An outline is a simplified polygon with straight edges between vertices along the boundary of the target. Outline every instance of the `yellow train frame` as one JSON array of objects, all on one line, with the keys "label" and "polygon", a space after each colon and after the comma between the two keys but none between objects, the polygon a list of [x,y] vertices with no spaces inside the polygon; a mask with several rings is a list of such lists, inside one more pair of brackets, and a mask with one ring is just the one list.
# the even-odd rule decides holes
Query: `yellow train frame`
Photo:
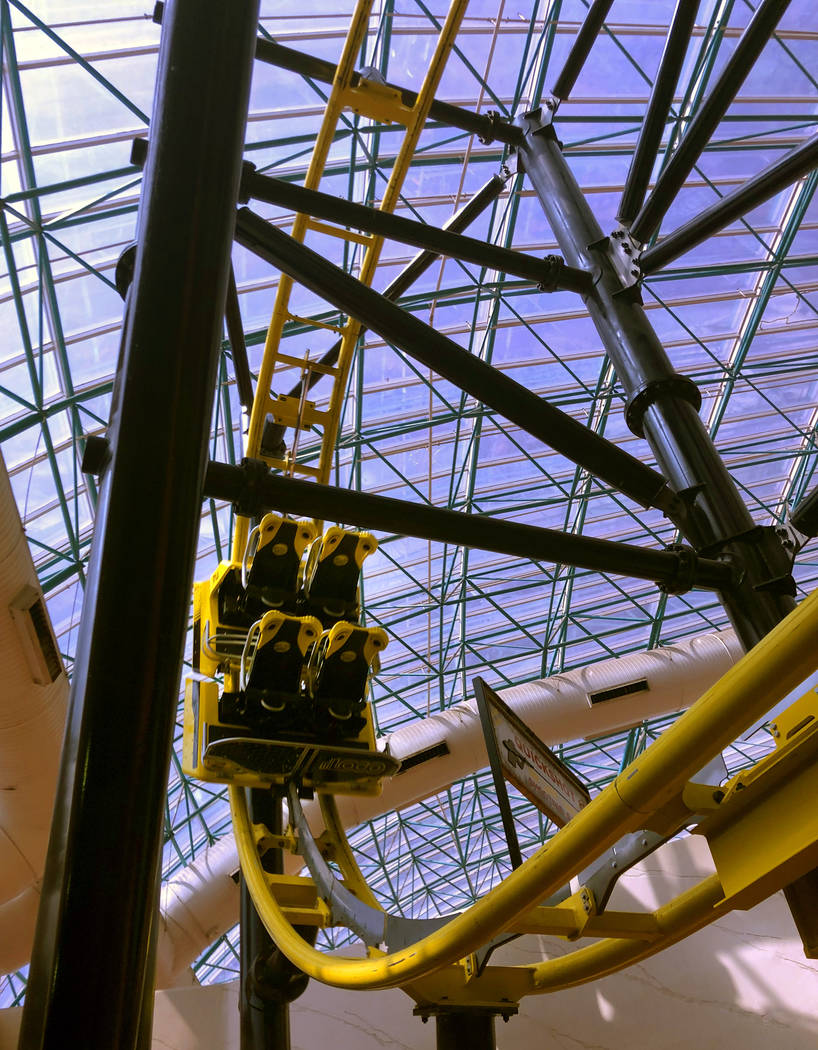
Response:
[{"label": "yellow train frame", "polygon": [[[305,739],[302,735],[281,733],[280,740],[256,737],[245,727],[224,722],[219,719],[219,683],[190,678],[186,682],[184,708],[183,749],[183,767],[186,773],[204,782],[226,783],[240,787],[266,788],[281,787],[296,779],[304,788],[332,794],[373,795],[380,793],[382,778],[396,774],[401,764],[388,754],[377,750],[369,704],[364,709],[364,727],[354,740],[339,742],[328,739]],[[242,755],[253,755],[257,760],[251,768],[238,759]],[[266,762],[268,770],[260,769]]]}]

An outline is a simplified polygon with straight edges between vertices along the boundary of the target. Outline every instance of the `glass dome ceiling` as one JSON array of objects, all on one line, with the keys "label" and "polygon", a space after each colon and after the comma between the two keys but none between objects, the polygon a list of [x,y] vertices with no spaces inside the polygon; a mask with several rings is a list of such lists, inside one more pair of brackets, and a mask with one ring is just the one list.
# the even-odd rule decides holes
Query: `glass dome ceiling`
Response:
[{"label": "glass dome ceiling", "polygon": [[[2,106],[0,442],[66,666],[74,654],[96,499],[95,481],[79,471],[85,436],[105,430],[123,311],[113,278],[117,259],[134,235],[141,172],[130,161],[132,140],[147,133],[160,30],[148,5],[124,0],[2,0]],[[385,627],[391,639],[372,693],[378,730],[385,733],[468,698],[475,674],[500,687],[726,626],[726,614],[709,591],[668,597],[650,583],[383,534],[379,553],[367,563],[363,591],[366,621]],[[814,484],[818,381],[818,173],[813,171],[644,283],[645,307],[677,370],[695,379],[703,395],[701,414],[757,524],[776,523]],[[675,541],[675,528],[657,511],[646,512],[369,332],[353,363],[331,481],[342,486],[656,548]],[[624,394],[579,298],[565,291],[546,296],[520,280],[449,259],[436,262],[401,300],[406,309],[648,463],[652,452],[624,425]],[[409,809],[380,818],[350,835],[365,874],[389,910],[431,916],[466,905],[510,869],[489,775],[479,774]],[[566,156],[604,231],[611,230],[673,10],[673,0],[617,0],[557,124]],[[661,227],[667,233],[813,135],[818,115],[818,12],[811,0],[793,0]],[[472,0],[437,95],[468,109],[511,117],[535,106],[548,93],[590,5],[583,0]],[[263,172],[302,183],[329,90],[324,84],[256,63],[245,154]],[[397,211],[440,226],[509,160],[505,147],[430,122],[422,135]],[[419,88],[446,12],[421,0],[376,0],[358,68],[373,67],[392,83]],[[758,3],[745,0],[702,0],[663,141],[672,148],[728,58]],[[349,113],[339,122],[321,189],[359,202],[380,199],[401,138],[394,127]],[[166,879],[230,828],[224,791],[186,779],[175,757],[168,786],[164,872]],[[334,62],[341,52],[353,3],[310,0],[294,5],[263,2],[260,35]],[[558,250],[538,202],[523,177],[512,174],[502,195],[468,233],[540,256]],[[238,245],[234,264],[252,375],[257,374],[279,275]],[[628,754],[662,729],[667,719],[604,739],[566,744],[562,753],[593,790],[608,782]],[[242,456],[243,421],[230,346],[225,338],[213,421],[212,458],[235,463]],[[204,506],[196,578],[206,577],[231,548],[232,510],[212,501]],[[203,982],[236,976],[235,930],[203,954],[195,969]],[[285,330],[288,354],[320,356],[335,336],[294,322]],[[551,831],[542,815],[520,797],[514,799],[524,853]],[[331,324],[339,315],[310,292],[296,289],[290,312]],[[385,287],[415,254],[387,241],[374,286]],[[818,567],[808,546],[795,563],[800,596],[814,588]],[[361,265],[360,249],[337,240],[326,252],[352,273]],[[3,980],[0,1006],[20,1002],[26,982],[23,973]],[[731,767],[750,761],[765,743],[756,735],[726,756]],[[302,434],[298,458],[317,462],[320,438]],[[293,216],[267,206],[255,209],[288,230]],[[312,395],[321,408],[330,393],[319,384]]]}]

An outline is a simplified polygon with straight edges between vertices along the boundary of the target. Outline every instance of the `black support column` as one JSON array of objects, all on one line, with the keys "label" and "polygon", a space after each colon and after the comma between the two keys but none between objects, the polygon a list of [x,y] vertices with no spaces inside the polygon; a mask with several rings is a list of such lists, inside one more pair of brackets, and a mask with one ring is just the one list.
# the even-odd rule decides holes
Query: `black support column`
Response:
[{"label": "black support column", "polygon": [[495,1017],[493,1013],[474,1009],[462,1009],[436,1015],[436,1050],[495,1050]]},{"label": "black support column", "polygon": [[[241,1050],[290,1050],[289,1004],[305,991],[309,979],[280,952],[260,920],[242,875],[240,887],[240,951],[241,983],[239,997]],[[282,833],[282,797],[270,790],[250,789],[248,807],[252,823],[263,823],[274,836]],[[283,850],[274,847],[267,850],[261,858],[266,871],[276,874],[284,874]],[[317,928],[295,927],[309,943],[314,944]]]},{"label": "black support column", "polygon": [[[700,552],[734,559],[739,576],[735,586],[719,595],[744,647],[749,650],[795,607],[795,586],[790,573],[790,558],[776,529],[755,525],[697,413],[699,394],[691,380],[676,374],[633,289],[628,289],[612,252],[567,165],[551,127],[529,114],[524,120],[526,135],[518,153],[568,263],[575,266],[590,266],[593,260],[600,269],[600,279],[584,300],[628,397],[628,422],[631,430],[646,437],[670,485],[685,498],[689,512],[681,530]],[[783,890],[808,957],[814,957],[818,940],[817,872],[812,872]]]},{"label": "black support column", "polygon": [[165,12],[149,152],[140,207],[138,244],[109,435],[110,458],[103,477],[74,674],[65,743],[20,1040],[21,1049],[131,1050],[149,1025],[153,972],[149,949],[151,925],[156,912],[155,881],[162,840],[164,802],[192,580],[241,159],[259,0],[174,0]]},{"label": "black support column", "polygon": [[719,595],[744,646],[750,648],[795,606],[789,559],[775,530],[756,527],[698,414],[700,395],[693,381],[675,372],[633,288],[629,289],[607,238],[603,234],[565,160],[551,125],[541,123],[538,114],[528,114],[522,121],[526,135],[517,153],[536,193],[567,262],[574,267],[598,270],[600,278],[583,298],[628,397],[627,418],[631,431],[647,439],[667,482],[685,501],[686,511],[681,520],[682,531],[700,553],[735,558],[740,568],[737,584]]}]

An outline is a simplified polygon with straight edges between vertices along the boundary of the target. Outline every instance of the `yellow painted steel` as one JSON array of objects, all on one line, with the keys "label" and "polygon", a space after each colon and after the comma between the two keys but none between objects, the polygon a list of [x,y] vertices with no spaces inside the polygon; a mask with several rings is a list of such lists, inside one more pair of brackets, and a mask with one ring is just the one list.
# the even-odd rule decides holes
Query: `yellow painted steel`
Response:
[{"label": "yellow painted steel", "polygon": [[318,795],[321,814],[326,828],[322,841],[326,840],[332,852],[332,858],[337,864],[344,878],[345,886],[360,900],[369,906],[380,910],[380,906],[361,872],[350,847],[341,823],[336,801],[334,796],[322,793]]},{"label": "yellow painted steel", "polygon": [[[372,242],[372,236],[367,234],[363,234],[344,229],[334,226],[313,219],[309,223],[309,228],[315,232],[324,234],[351,242],[367,246]],[[318,325],[318,323],[313,321],[306,321],[306,323],[317,326],[330,328],[333,326],[323,325]],[[342,329],[336,327],[335,331],[341,331]]]},{"label": "yellow painted steel", "polygon": [[[315,979],[340,987],[361,989],[406,985],[467,956],[511,924],[628,832],[639,829],[650,815],[674,800],[705,761],[728,745],[745,728],[790,691],[814,668],[818,622],[818,592],[813,593],[732,669],[642,755],[628,767],[580,813],[500,885],[444,927],[404,950],[368,960],[329,957],[305,944],[263,889],[263,872],[255,849],[243,795],[231,787],[231,804],[239,854],[256,906],[268,931],[289,959]],[[714,906],[722,896],[720,881],[712,878],[656,914],[664,935],[646,946],[618,939],[575,952],[573,966],[596,975],[605,967],[619,968],[686,935],[718,915]],[[566,960],[554,960],[534,968],[535,986],[543,991],[553,962],[568,966]],[[588,975],[570,981],[588,980]]]},{"label": "yellow painted steel", "polygon": [[[399,195],[445,67],[446,60],[454,44],[459,27],[466,10],[468,0],[454,0],[439,34],[437,45],[410,116],[407,119],[407,131],[399,151],[379,207],[382,211],[393,212],[399,200]],[[343,337],[338,362],[338,374],[332,392],[329,409],[330,418],[323,435],[321,453],[322,474],[319,480],[328,481],[343,403],[344,393],[353,355],[363,325],[351,318]],[[358,279],[365,285],[371,284],[378,264],[383,243],[383,237],[373,237],[364,257]]]},{"label": "yellow painted steel", "polygon": [[[494,890],[442,928],[405,949],[384,955],[373,951],[367,960],[328,956],[307,945],[292,927],[299,906],[263,871],[243,792],[230,786],[231,805],[242,867],[260,916],[283,952],[311,977],[339,987],[357,989],[402,986],[418,1000],[457,996],[457,1002],[506,1003],[524,994],[558,990],[606,975],[662,950],[735,906],[740,895],[727,900],[719,876],[712,876],[652,914],[593,913],[580,892],[563,908],[533,907],[624,835],[641,827],[673,827],[679,816],[701,801],[687,782],[709,756],[716,754],[813,669],[818,616],[818,595],[814,593],[564,828]],[[321,481],[328,480],[348,375],[362,326],[352,318],[339,326],[296,318],[287,310],[293,281],[282,274],[267,339],[247,439],[247,456],[259,456],[265,416],[276,413],[277,399],[270,394],[275,368],[313,368],[334,379],[328,410],[320,412],[302,397],[297,405],[280,404],[280,420],[299,427],[317,423],[324,427],[319,465],[276,464]],[[353,85],[353,68],[367,29],[371,0],[360,0],[355,11],[305,181],[307,188],[318,188],[341,110],[347,107],[378,120],[399,120],[407,129],[380,207],[393,211],[466,7],[466,0],[453,1],[415,107],[408,108],[395,92],[365,78]],[[530,967],[490,967],[481,978],[459,963],[501,931],[551,933],[564,937],[607,936],[605,941]],[[327,368],[283,353],[279,347],[285,324],[293,319],[342,334],[338,365]],[[322,798],[327,840],[350,888],[371,906],[378,906],[351,853],[332,800]],[[366,245],[359,280],[370,285],[379,261],[383,238],[350,233],[296,214],[291,235],[301,242],[309,229]],[[756,825],[742,837],[742,851],[758,834],[775,837],[792,798],[791,790],[780,804],[757,809]],[[234,538],[233,561],[242,559],[249,522],[239,517]],[[762,886],[765,894],[792,870],[783,861]],[[327,918],[318,901],[305,906],[319,923]],[[723,819],[729,828],[732,819],[726,805]],[[764,876],[756,870],[747,880]]]},{"label": "yellow painted steel", "polygon": [[660,932],[654,940],[642,943],[617,939],[608,939],[561,957],[544,961],[531,968],[532,993],[551,992],[564,989],[606,976],[651,956],[669,947],[715,920],[731,909],[723,901],[721,884],[717,876],[712,875],[651,914]]},{"label": "yellow painted steel", "polygon": [[[337,122],[344,105],[343,97],[354,71],[355,64],[367,31],[372,0],[358,0],[339,62],[325,109],[325,116],[317,137],[305,179],[305,187],[317,190],[332,143]],[[246,445],[246,454],[251,457],[258,456],[264,424],[268,409],[273,372],[276,362],[276,352],[288,314],[287,307],[293,283],[292,279],[281,274],[273,312],[265,344],[249,426]],[[236,520],[232,557],[235,562],[241,559],[247,539],[249,520],[239,516]],[[291,233],[294,239],[303,242],[310,219],[302,214],[296,214]]]},{"label": "yellow painted steel", "polygon": [[403,986],[402,990],[411,996],[420,1007],[432,1007],[443,1002],[449,1007],[490,1009],[498,1014],[515,1014],[519,1000],[535,991],[530,967],[514,966],[490,966],[478,977],[474,975],[472,959],[466,959],[462,965],[449,966],[429,977],[424,977]]},{"label": "yellow painted steel", "polygon": [[553,907],[541,906],[526,913],[520,918],[509,924],[507,931],[511,933],[556,936],[571,940],[581,937],[605,938],[612,937],[643,941],[654,941],[661,935],[652,913],[624,912],[609,910],[599,914],[588,914],[574,907],[557,906]]},{"label": "yellow painted steel", "polygon": [[744,909],[752,907],[783,885],[787,885],[818,865],[818,810],[814,804],[818,791],[818,696],[811,690],[778,717],[776,750],[749,769],[741,772],[726,785],[723,804],[696,828],[707,840],[730,907]]},{"label": "yellow painted steel", "polygon": [[[405,124],[407,129],[379,207],[385,212],[394,210],[452,47],[467,7],[468,0],[453,0],[414,106],[407,108],[393,90],[361,77],[357,86],[351,83],[356,59],[365,35],[372,0],[359,0],[343,50],[305,180],[308,189],[318,188],[339,116],[346,106],[380,119],[395,120]],[[293,282],[282,273],[264,351],[246,442],[246,456],[259,457],[265,418],[270,411],[273,374],[277,363],[288,363],[279,350],[284,325],[290,317],[287,309]],[[324,426],[318,469],[294,463],[276,465],[324,482],[329,479],[348,375],[362,325],[350,318],[341,328],[342,342],[337,365],[332,371],[333,387]],[[381,253],[383,237],[366,237],[366,249],[358,278],[364,285],[371,285]],[[233,545],[233,560],[241,559],[248,533],[248,519],[237,517]],[[297,213],[291,233],[294,239],[303,241],[308,229],[316,227],[313,219]],[[360,241],[359,235],[353,234],[346,239]]]},{"label": "yellow painted steel", "polygon": [[268,884],[272,893],[290,922],[302,926],[310,926],[322,928],[328,925],[330,917],[327,905],[317,895],[315,884],[309,878],[272,874],[268,875]]}]

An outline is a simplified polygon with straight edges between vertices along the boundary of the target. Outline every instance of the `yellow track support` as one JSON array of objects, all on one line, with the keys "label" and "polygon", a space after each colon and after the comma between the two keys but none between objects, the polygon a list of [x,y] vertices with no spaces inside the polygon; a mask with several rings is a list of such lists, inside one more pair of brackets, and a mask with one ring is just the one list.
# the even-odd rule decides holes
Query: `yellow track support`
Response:
[{"label": "yellow track support", "polygon": [[[359,989],[407,986],[464,958],[514,922],[627,833],[636,830],[678,797],[702,763],[725,747],[742,731],[797,685],[815,668],[815,640],[818,633],[818,594],[817,590],[755,647],[670,728],[569,823],[496,888],[445,926],[406,949],[366,960],[326,956],[301,940],[266,889],[242,792],[231,787],[231,804],[240,860],[259,914],[274,940],[293,963],[314,978],[339,987]],[[645,944],[618,938],[579,951],[572,956],[529,967],[532,992],[564,987],[602,975],[658,951],[718,917],[723,894],[719,880],[711,877],[655,914],[661,935]]]},{"label": "yellow track support", "polygon": [[[399,94],[363,77],[355,88],[351,83],[355,60],[365,37],[372,0],[359,0],[343,50],[305,180],[308,189],[318,189],[340,114],[346,107],[380,120],[394,120],[406,126],[406,132],[380,205],[380,210],[392,212],[398,203],[401,190],[469,0],[453,0],[415,104],[412,108],[403,105]],[[293,318],[288,309],[293,280],[282,273],[267,337],[247,437],[246,456],[259,458],[264,422],[268,414],[276,411],[271,391],[277,366],[304,364],[280,352],[280,344],[285,323]],[[341,327],[342,345],[337,365],[330,370],[334,384],[327,412],[311,411],[310,422],[323,425],[322,444],[318,468],[269,460],[270,464],[326,483],[329,478],[348,376],[361,327],[359,322],[351,318]],[[371,285],[381,253],[384,238],[363,236],[319,223],[302,214],[297,214],[290,235],[302,243],[309,228],[367,245],[358,279],[365,285]],[[237,518],[232,559],[240,561],[247,538],[248,519]]]},{"label": "yellow track support", "polygon": [[654,912],[653,917],[661,934],[653,940],[642,943],[620,939],[607,939],[562,957],[544,961],[532,967],[533,993],[551,992],[568,988],[606,976],[660,952],[714,921],[731,909],[723,901],[721,884],[717,876],[713,874]]},{"label": "yellow track support", "polygon": [[361,872],[350,848],[340,820],[335,796],[321,793],[318,797],[322,817],[325,825],[327,841],[330,845],[333,853],[333,858],[337,864],[344,878],[344,884],[358,899],[373,908],[381,908]]},{"label": "yellow track support", "polygon": [[[242,789],[230,787],[231,808],[242,867],[261,920],[285,955],[311,977],[345,989],[403,987],[418,999],[438,1000],[443,994],[477,1002],[557,990],[604,976],[664,949],[725,913],[747,896],[726,894],[720,876],[712,876],[651,914],[582,913],[574,901],[561,908],[534,907],[625,834],[664,820],[670,825],[687,800],[684,787],[706,758],[716,754],[814,669],[818,613],[817,591],[760,643],[669,730],[534,855],[481,900],[440,929],[407,948],[384,955],[373,949],[366,960],[328,956],[309,946],[292,927],[299,907],[306,908],[319,926],[329,920],[323,902],[297,899],[301,883],[275,893],[262,866]],[[348,376],[362,325],[354,318],[335,326],[300,318],[288,310],[293,281],[282,274],[267,337],[247,439],[247,456],[259,457],[264,421],[270,414],[296,430],[292,462],[267,461],[273,465],[324,482],[328,481]],[[397,92],[368,79],[352,85],[353,66],[366,35],[372,0],[358,1],[305,180],[306,188],[318,188],[341,112],[347,107],[374,119],[401,122],[406,132],[380,206],[393,212],[468,1],[453,0],[415,106],[406,107]],[[525,967],[491,967],[479,978],[467,964],[473,953],[502,931],[534,931],[574,937],[584,935],[608,938],[566,956]],[[342,335],[338,364],[327,368],[282,352],[280,344],[286,322],[298,321]],[[333,379],[328,409],[319,410],[310,402],[271,395],[276,373],[292,368],[317,369]],[[377,906],[350,850],[332,799],[321,799],[327,840],[352,891],[370,906]],[[384,240],[344,230],[296,215],[291,236],[302,242],[309,230],[345,239],[365,247],[359,280],[371,286]],[[295,454],[300,431],[313,424],[324,428],[318,467],[299,463]],[[774,880],[790,873],[795,846],[771,874],[737,871],[751,893],[772,892]],[[774,798],[755,819],[775,837],[780,811]],[[248,519],[238,518],[232,559],[240,561],[247,539]],[[722,823],[737,819],[725,806]],[[811,839],[802,852],[815,848]]]}]

